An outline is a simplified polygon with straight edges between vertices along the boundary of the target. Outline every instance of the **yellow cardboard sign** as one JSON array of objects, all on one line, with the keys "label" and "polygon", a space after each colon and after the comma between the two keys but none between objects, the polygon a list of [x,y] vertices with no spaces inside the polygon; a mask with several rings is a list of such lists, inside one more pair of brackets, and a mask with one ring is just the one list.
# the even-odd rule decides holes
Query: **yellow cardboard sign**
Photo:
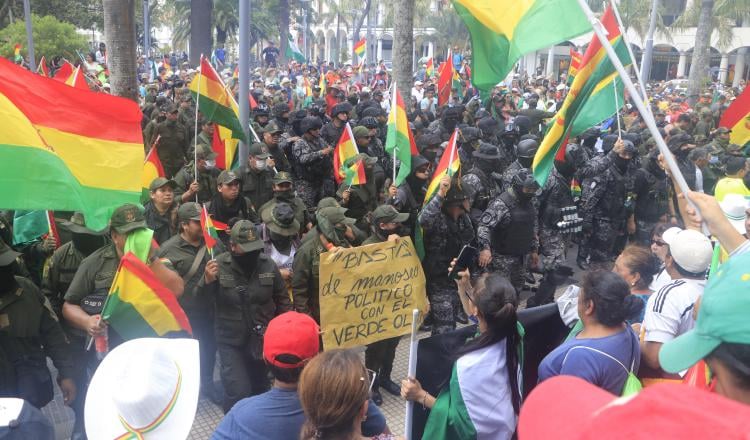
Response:
[{"label": "yellow cardboard sign", "polygon": [[410,333],[412,321],[412,309],[420,309],[420,320],[427,311],[428,305],[425,289],[425,275],[413,244],[409,236],[394,242],[386,242],[321,254],[320,275],[320,311],[324,349],[345,348],[364,345]]}]

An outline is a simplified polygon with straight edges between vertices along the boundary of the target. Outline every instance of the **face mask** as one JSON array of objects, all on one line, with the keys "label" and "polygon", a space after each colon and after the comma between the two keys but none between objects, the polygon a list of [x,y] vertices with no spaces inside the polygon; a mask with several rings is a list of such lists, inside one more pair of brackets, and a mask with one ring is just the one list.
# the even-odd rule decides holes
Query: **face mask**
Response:
[{"label": "face mask", "polygon": [[425,150],[421,153],[428,161],[432,162],[434,161],[436,157],[436,153],[435,151]]},{"label": "face mask", "polygon": [[568,179],[572,177],[575,171],[575,169],[571,164],[567,162],[563,162],[555,161],[555,166],[557,170],[560,174]]},{"label": "face mask", "polygon": [[265,170],[267,166],[267,164],[265,160],[255,160],[255,165],[256,169],[261,170]]},{"label": "face mask", "polygon": [[14,273],[14,264],[4,266],[0,266],[0,292],[7,292],[11,290],[15,286]]},{"label": "face mask", "polygon": [[445,119],[443,123],[444,127],[449,131],[450,131],[454,130],[456,126],[458,121],[455,119]]},{"label": "face mask", "polygon": [[289,118],[287,117],[277,117],[278,120],[284,123],[287,123]]},{"label": "face mask", "polygon": [[630,159],[626,159],[619,156],[615,156],[614,162],[616,166],[621,172],[625,172],[630,161]]},{"label": "face mask", "polygon": [[292,237],[288,236],[284,236],[270,231],[270,238],[272,242],[277,249],[288,249],[291,245],[291,241]]},{"label": "face mask", "polygon": [[534,195],[532,192],[531,194],[523,192],[519,187],[515,192],[518,200],[520,201],[518,202],[524,203],[530,201]]},{"label": "face mask", "polygon": [[255,251],[249,252],[239,255],[232,255],[232,258],[240,267],[247,275],[253,272],[256,266],[261,250],[257,250]]},{"label": "face mask", "polygon": [[533,158],[518,157],[518,162],[525,168],[530,168],[532,164],[533,160]]},{"label": "face mask", "polygon": [[274,195],[277,199],[282,200],[291,200],[294,198],[294,194],[292,190],[284,190],[282,191],[274,191]]},{"label": "face mask", "polygon": [[204,165],[207,170],[210,170],[215,168],[216,164],[215,160],[206,160]]},{"label": "face mask", "polygon": [[88,256],[96,250],[104,246],[105,242],[105,237],[96,235],[81,233],[73,233],[72,238],[73,246],[84,255]]}]

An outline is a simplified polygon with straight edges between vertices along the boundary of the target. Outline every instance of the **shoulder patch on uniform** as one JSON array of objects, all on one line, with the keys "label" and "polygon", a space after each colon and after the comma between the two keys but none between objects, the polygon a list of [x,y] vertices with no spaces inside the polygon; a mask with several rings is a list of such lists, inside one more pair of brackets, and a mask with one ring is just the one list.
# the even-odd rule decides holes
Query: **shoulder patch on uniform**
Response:
[{"label": "shoulder patch on uniform", "polygon": [[275,276],[275,274],[273,273],[261,273],[258,275],[260,279],[269,278],[274,278]]}]

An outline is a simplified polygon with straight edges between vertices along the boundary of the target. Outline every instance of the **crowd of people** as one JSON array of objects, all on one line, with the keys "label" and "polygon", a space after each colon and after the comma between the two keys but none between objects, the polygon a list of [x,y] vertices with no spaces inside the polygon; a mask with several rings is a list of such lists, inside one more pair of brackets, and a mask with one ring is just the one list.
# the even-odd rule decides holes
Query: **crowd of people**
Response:
[{"label": "crowd of people", "polygon": [[[50,236],[14,244],[12,215],[0,218],[0,339],[3,392],[41,408],[52,399],[52,385],[45,358],[52,357],[65,400],[77,413],[73,439],[86,438],[84,412],[87,386],[102,357],[87,341],[107,334],[110,350],[124,342],[99,316],[130,235],[148,227],[155,241],[145,260],[158,279],[178,297],[200,346],[200,393],[221,406],[226,414],[213,438],[293,438],[316,439],[394,438],[381,411],[382,390],[432,409],[423,438],[510,438],[527,423],[545,424],[545,420],[524,421],[522,334],[516,315],[523,291],[531,291],[525,307],[547,305],[575,271],[566,265],[567,253],[577,247],[576,264],[584,272],[577,288],[577,322],[568,339],[548,354],[539,366],[540,383],[562,375],[573,375],[612,394],[621,395],[634,376],[644,384],[681,381],[684,371],[702,359],[711,368],[713,393],[750,404],[750,342],[746,320],[750,210],[749,146],[730,144],[730,130],[717,126],[723,112],[741,91],[713,86],[691,107],[684,92],[666,83],[650,84],[651,107],[659,129],[692,192],[683,195],[643,119],[628,102],[615,117],[571,140],[541,187],[530,169],[548,124],[566,96],[565,79],[516,77],[498,85],[484,101],[471,85],[465,58],[452,58],[459,76],[446,103],[437,104],[437,80],[420,68],[405,108],[419,154],[413,157],[409,176],[398,187],[391,182],[398,164],[385,151],[392,78],[383,64],[366,67],[290,64],[282,68],[270,63],[252,70],[252,144],[235,167],[217,168],[213,121],[203,118],[187,86],[196,73],[193,65],[162,63],[156,76],[141,71],[144,152],[155,148],[166,175],[151,182],[145,204],[118,206],[106,231],[91,231],[80,213],[55,213],[61,226],[60,243]],[[392,376],[398,337],[366,346],[364,361],[353,350],[320,351],[319,268],[325,252],[416,236],[420,229],[424,244],[423,264],[431,310],[421,329],[436,335],[476,322],[478,335],[456,354],[454,367],[485,380],[497,393],[461,395],[459,377],[433,397],[415,379]],[[348,123],[359,152],[343,166],[362,162],[367,182],[335,184],[333,151]],[[432,174],[456,129],[461,173],[441,178],[436,195],[425,200]],[[208,252],[200,221],[204,207],[221,229],[217,246]],[[468,247],[477,253],[456,281],[448,275],[455,258]],[[457,408],[465,398],[486,409],[478,419]],[[235,95],[239,86],[230,67],[221,71]],[[222,387],[215,389],[213,377],[218,354]],[[85,65],[94,74],[97,53]],[[713,235],[701,232],[701,220]]]}]

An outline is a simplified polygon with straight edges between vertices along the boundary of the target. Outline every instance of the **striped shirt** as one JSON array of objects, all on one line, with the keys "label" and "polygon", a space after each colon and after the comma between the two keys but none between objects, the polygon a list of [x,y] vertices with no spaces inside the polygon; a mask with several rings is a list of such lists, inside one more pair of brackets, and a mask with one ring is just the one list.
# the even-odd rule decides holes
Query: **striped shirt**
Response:
[{"label": "striped shirt", "polygon": [[644,341],[664,343],[669,341],[686,332],[694,327],[693,309],[696,301],[702,294],[706,284],[706,280],[684,279],[676,279],[663,286],[657,293],[650,296],[647,303],[645,315],[642,325],[645,330]]}]

